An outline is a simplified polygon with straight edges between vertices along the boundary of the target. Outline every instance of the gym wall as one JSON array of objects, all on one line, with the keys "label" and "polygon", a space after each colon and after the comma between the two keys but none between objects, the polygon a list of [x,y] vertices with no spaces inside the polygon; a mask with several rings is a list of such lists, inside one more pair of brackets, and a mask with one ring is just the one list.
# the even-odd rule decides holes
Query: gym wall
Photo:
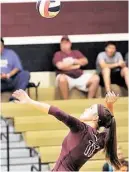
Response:
[{"label": "gym wall", "polygon": [[[36,10],[36,6],[35,2],[23,3],[26,0],[23,0],[23,2],[19,3],[2,3],[1,7],[2,19],[1,21],[2,23],[1,33],[5,40],[5,44],[10,48],[14,49],[19,55],[23,64],[24,68],[30,71],[53,71],[52,59],[55,52],[59,50],[59,43],[61,35],[69,35],[73,36],[72,43],[73,41],[73,49],[79,49],[89,60],[89,64],[84,69],[95,69],[95,61],[98,53],[104,50],[105,42],[109,40],[113,40],[116,41],[118,50],[124,56],[128,49],[128,39],[126,36],[128,32],[128,1],[86,1],[62,2],[61,11],[57,17],[53,19],[45,19],[41,17]],[[7,2],[8,0],[4,0]]]}]

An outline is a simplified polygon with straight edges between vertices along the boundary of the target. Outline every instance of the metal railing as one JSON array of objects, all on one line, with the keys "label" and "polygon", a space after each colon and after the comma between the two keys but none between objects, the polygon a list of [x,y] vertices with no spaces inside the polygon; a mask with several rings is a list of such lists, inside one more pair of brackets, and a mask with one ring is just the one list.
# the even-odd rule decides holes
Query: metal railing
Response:
[{"label": "metal railing", "polygon": [[[1,135],[1,141],[4,137],[6,140],[6,146],[7,150],[6,148],[7,162],[7,171],[10,171],[10,131],[9,133],[10,129],[10,125],[13,124],[13,120],[9,118],[6,118],[0,117],[5,123],[6,130],[5,134],[4,132],[1,132],[0,137]],[[39,153],[34,149],[36,148],[33,148],[27,147],[25,148],[30,150],[30,157],[32,157],[36,155],[38,156],[38,168],[36,165],[32,165],[30,170],[32,171],[36,170],[34,171],[42,171],[42,165],[49,165],[49,163],[45,163],[41,162],[41,159]],[[22,134],[19,132],[14,132],[14,134]]]},{"label": "metal railing", "polygon": [[10,146],[9,142],[10,144],[9,130],[9,126],[12,122],[12,120],[10,119],[6,119],[2,117],[1,118],[5,123],[6,129],[6,133],[1,132],[1,141],[3,137],[6,139],[6,143],[7,151],[6,149],[7,159],[7,171],[10,171]]}]

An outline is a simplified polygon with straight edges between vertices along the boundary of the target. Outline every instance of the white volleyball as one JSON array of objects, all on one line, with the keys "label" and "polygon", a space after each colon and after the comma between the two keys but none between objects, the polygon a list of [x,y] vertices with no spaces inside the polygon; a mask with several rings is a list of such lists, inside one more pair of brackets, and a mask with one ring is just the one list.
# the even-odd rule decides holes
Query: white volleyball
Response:
[{"label": "white volleyball", "polygon": [[60,4],[61,6],[60,0],[38,0],[36,4],[37,9],[42,17],[48,18],[52,18],[56,16],[57,16],[57,15],[60,11]]}]

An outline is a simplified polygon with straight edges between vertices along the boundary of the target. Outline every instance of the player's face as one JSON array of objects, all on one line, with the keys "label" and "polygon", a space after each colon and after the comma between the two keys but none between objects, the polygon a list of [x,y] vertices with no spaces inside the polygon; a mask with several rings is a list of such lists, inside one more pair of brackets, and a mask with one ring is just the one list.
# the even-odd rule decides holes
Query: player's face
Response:
[{"label": "player's face", "polygon": [[60,46],[61,50],[65,52],[66,50],[66,52],[70,50],[71,50],[71,42],[66,40],[65,40],[61,42]]},{"label": "player's face", "polygon": [[106,48],[106,52],[109,57],[110,55],[110,57],[114,55],[116,51],[116,49],[115,45],[108,45]]},{"label": "player's face", "polygon": [[93,104],[90,108],[86,109],[85,109],[84,113],[80,116],[80,119],[84,121],[91,121],[96,120],[96,118],[98,115],[98,106],[96,103],[94,106]]}]

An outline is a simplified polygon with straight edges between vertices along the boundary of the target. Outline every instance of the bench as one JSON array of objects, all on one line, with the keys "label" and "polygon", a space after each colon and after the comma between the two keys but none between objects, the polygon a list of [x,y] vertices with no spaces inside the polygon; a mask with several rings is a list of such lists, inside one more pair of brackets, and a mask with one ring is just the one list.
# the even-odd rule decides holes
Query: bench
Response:
[{"label": "bench", "polygon": [[[74,114],[74,113],[79,114],[83,112],[85,108],[86,108],[94,104],[99,103],[104,103],[104,99],[102,98],[100,99],[89,99],[81,100],[83,99],[69,100],[60,101],[56,100],[52,101],[47,101],[48,104],[54,105],[69,113]],[[17,105],[13,103],[2,103],[1,106],[2,111],[1,113],[3,117],[8,118],[12,118],[20,116],[41,116],[43,115],[42,112],[37,110],[38,109],[33,108],[29,105],[25,105],[17,104]],[[115,112],[119,112],[128,111],[128,98],[120,98],[116,104],[114,106]]]},{"label": "bench", "polygon": [[[23,136],[25,140],[28,147],[34,147],[47,146],[45,145],[50,146],[57,146],[61,145],[63,140],[67,134],[68,134],[69,130],[52,130],[48,131],[29,131],[24,133]],[[117,138],[119,142],[127,142],[128,140],[128,128],[127,126],[125,127],[118,127],[117,130]]]},{"label": "bench", "polygon": [[[56,162],[56,161],[60,154],[61,150],[61,146],[54,146],[48,147],[50,146],[43,146],[45,147],[40,147],[37,149],[35,149],[39,152],[41,159],[41,161],[45,163],[52,163]],[[128,142],[119,142],[119,144],[122,148],[123,153],[126,158],[128,157]],[[105,155],[103,151],[102,150],[100,151],[94,156],[89,160],[103,160],[105,159]]]},{"label": "bench", "polygon": [[[29,82],[28,86],[27,87],[27,92],[29,96],[31,96],[30,93],[30,88],[34,88],[35,90],[35,99],[38,100],[38,88],[40,84],[40,82],[39,82],[36,84],[32,82]],[[2,92],[1,95],[1,102],[8,102],[10,97],[11,97],[12,93],[12,91],[5,91],[7,92]]]},{"label": "bench", "polygon": [[[102,171],[102,168],[105,162],[105,160],[89,160],[88,163],[87,161],[85,165],[84,163],[84,166],[78,171],[80,172],[85,171],[86,172],[86,171],[90,172],[91,170],[91,172],[96,171],[97,172]],[[54,163],[50,163],[49,166],[51,170],[54,166],[56,164]]]},{"label": "bench", "polygon": [[[47,115],[43,115],[41,116],[35,116],[31,117],[33,116],[19,117],[14,117],[14,121],[15,131],[18,132],[34,131],[47,130],[54,130],[67,129],[67,128],[63,123],[59,121],[55,118],[51,116]],[[122,112],[122,116],[121,117],[121,112],[119,112],[115,113],[115,118],[117,123],[117,127],[122,126],[128,126],[128,115],[127,110],[126,112]],[[76,117],[77,118],[79,118],[80,114],[74,114],[72,115]]]}]

